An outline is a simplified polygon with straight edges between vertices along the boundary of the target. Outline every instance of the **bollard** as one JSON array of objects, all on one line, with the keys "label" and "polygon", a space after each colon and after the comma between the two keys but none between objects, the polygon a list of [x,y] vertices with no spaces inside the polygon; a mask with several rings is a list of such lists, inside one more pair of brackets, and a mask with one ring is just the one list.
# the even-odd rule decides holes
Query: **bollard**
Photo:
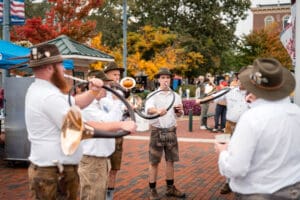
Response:
[{"label": "bollard", "polygon": [[191,109],[190,108],[188,113],[189,115],[189,132],[192,132],[193,126],[193,110]]}]

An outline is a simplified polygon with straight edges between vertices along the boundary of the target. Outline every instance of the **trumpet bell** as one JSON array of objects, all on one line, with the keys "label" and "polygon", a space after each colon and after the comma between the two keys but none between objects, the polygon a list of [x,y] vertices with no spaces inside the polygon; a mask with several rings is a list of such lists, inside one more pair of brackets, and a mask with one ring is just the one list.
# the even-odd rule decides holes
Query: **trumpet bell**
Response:
[{"label": "trumpet bell", "polygon": [[84,126],[80,110],[77,106],[72,106],[67,114],[64,119],[61,131],[61,144],[62,150],[65,155],[72,155],[77,149],[79,145],[82,138],[82,134],[84,127]]},{"label": "trumpet bell", "polygon": [[123,77],[125,78],[121,79],[120,84],[122,87],[129,90],[135,87],[136,83],[136,82],[133,78],[129,77]]}]

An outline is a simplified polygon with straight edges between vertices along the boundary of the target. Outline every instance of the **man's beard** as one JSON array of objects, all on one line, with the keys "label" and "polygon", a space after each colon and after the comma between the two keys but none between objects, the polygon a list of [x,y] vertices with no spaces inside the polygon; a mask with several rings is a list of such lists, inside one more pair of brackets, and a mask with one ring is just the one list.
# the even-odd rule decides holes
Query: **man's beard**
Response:
[{"label": "man's beard", "polygon": [[69,87],[63,75],[59,73],[58,68],[57,70],[57,65],[54,65],[54,72],[51,77],[51,82],[64,94],[68,94],[69,90]]}]

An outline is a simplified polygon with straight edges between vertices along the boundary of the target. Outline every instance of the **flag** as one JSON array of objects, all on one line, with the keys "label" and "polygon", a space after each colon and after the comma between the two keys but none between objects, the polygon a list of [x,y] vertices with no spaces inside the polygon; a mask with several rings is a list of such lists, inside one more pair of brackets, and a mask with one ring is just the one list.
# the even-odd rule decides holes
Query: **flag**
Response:
[{"label": "flag", "polygon": [[0,0],[0,24],[4,23],[3,22],[3,0]]},{"label": "flag", "polygon": [[24,0],[12,0],[10,4],[10,24],[13,25],[23,25],[25,22],[25,7]]},{"label": "flag", "polygon": [[295,49],[296,45],[295,41],[296,37],[295,32],[296,24],[295,26],[296,20],[296,3],[294,3],[291,8],[291,17],[290,15],[289,23],[285,28],[281,34],[280,37],[281,42],[287,51],[290,56],[292,60],[293,65],[295,66],[296,62],[296,53]]}]

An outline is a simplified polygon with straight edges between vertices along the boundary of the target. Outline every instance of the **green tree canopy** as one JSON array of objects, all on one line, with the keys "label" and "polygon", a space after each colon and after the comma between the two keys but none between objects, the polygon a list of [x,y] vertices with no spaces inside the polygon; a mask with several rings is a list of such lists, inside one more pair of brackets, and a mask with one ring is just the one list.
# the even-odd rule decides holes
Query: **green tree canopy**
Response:
[{"label": "green tree canopy", "polygon": [[[237,21],[246,17],[246,11],[250,6],[250,0],[234,1],[236,0],[218,0],[214,1],[200,0],[135,0],[127,0],[128,4],[128,32],[137,32],[141,28],[149,25],[153,27],[162,27],[167,28],[181,38],[181,47],[186,51],[192,51],[200,53],[204,56],[204,63],[195,63],[195,69],[190,72],[196,76],[200,73],[204,73],[208,71],[216,71],[220,68],[222,52],[229,50],[235,42],[235,38],[234,34]],[[97,30],[103,33],[103,44],[113,46],[121,44],[122,34],[122,0],[106,0],[104,6],[96,13],[92,17],[98,21]]]}]

